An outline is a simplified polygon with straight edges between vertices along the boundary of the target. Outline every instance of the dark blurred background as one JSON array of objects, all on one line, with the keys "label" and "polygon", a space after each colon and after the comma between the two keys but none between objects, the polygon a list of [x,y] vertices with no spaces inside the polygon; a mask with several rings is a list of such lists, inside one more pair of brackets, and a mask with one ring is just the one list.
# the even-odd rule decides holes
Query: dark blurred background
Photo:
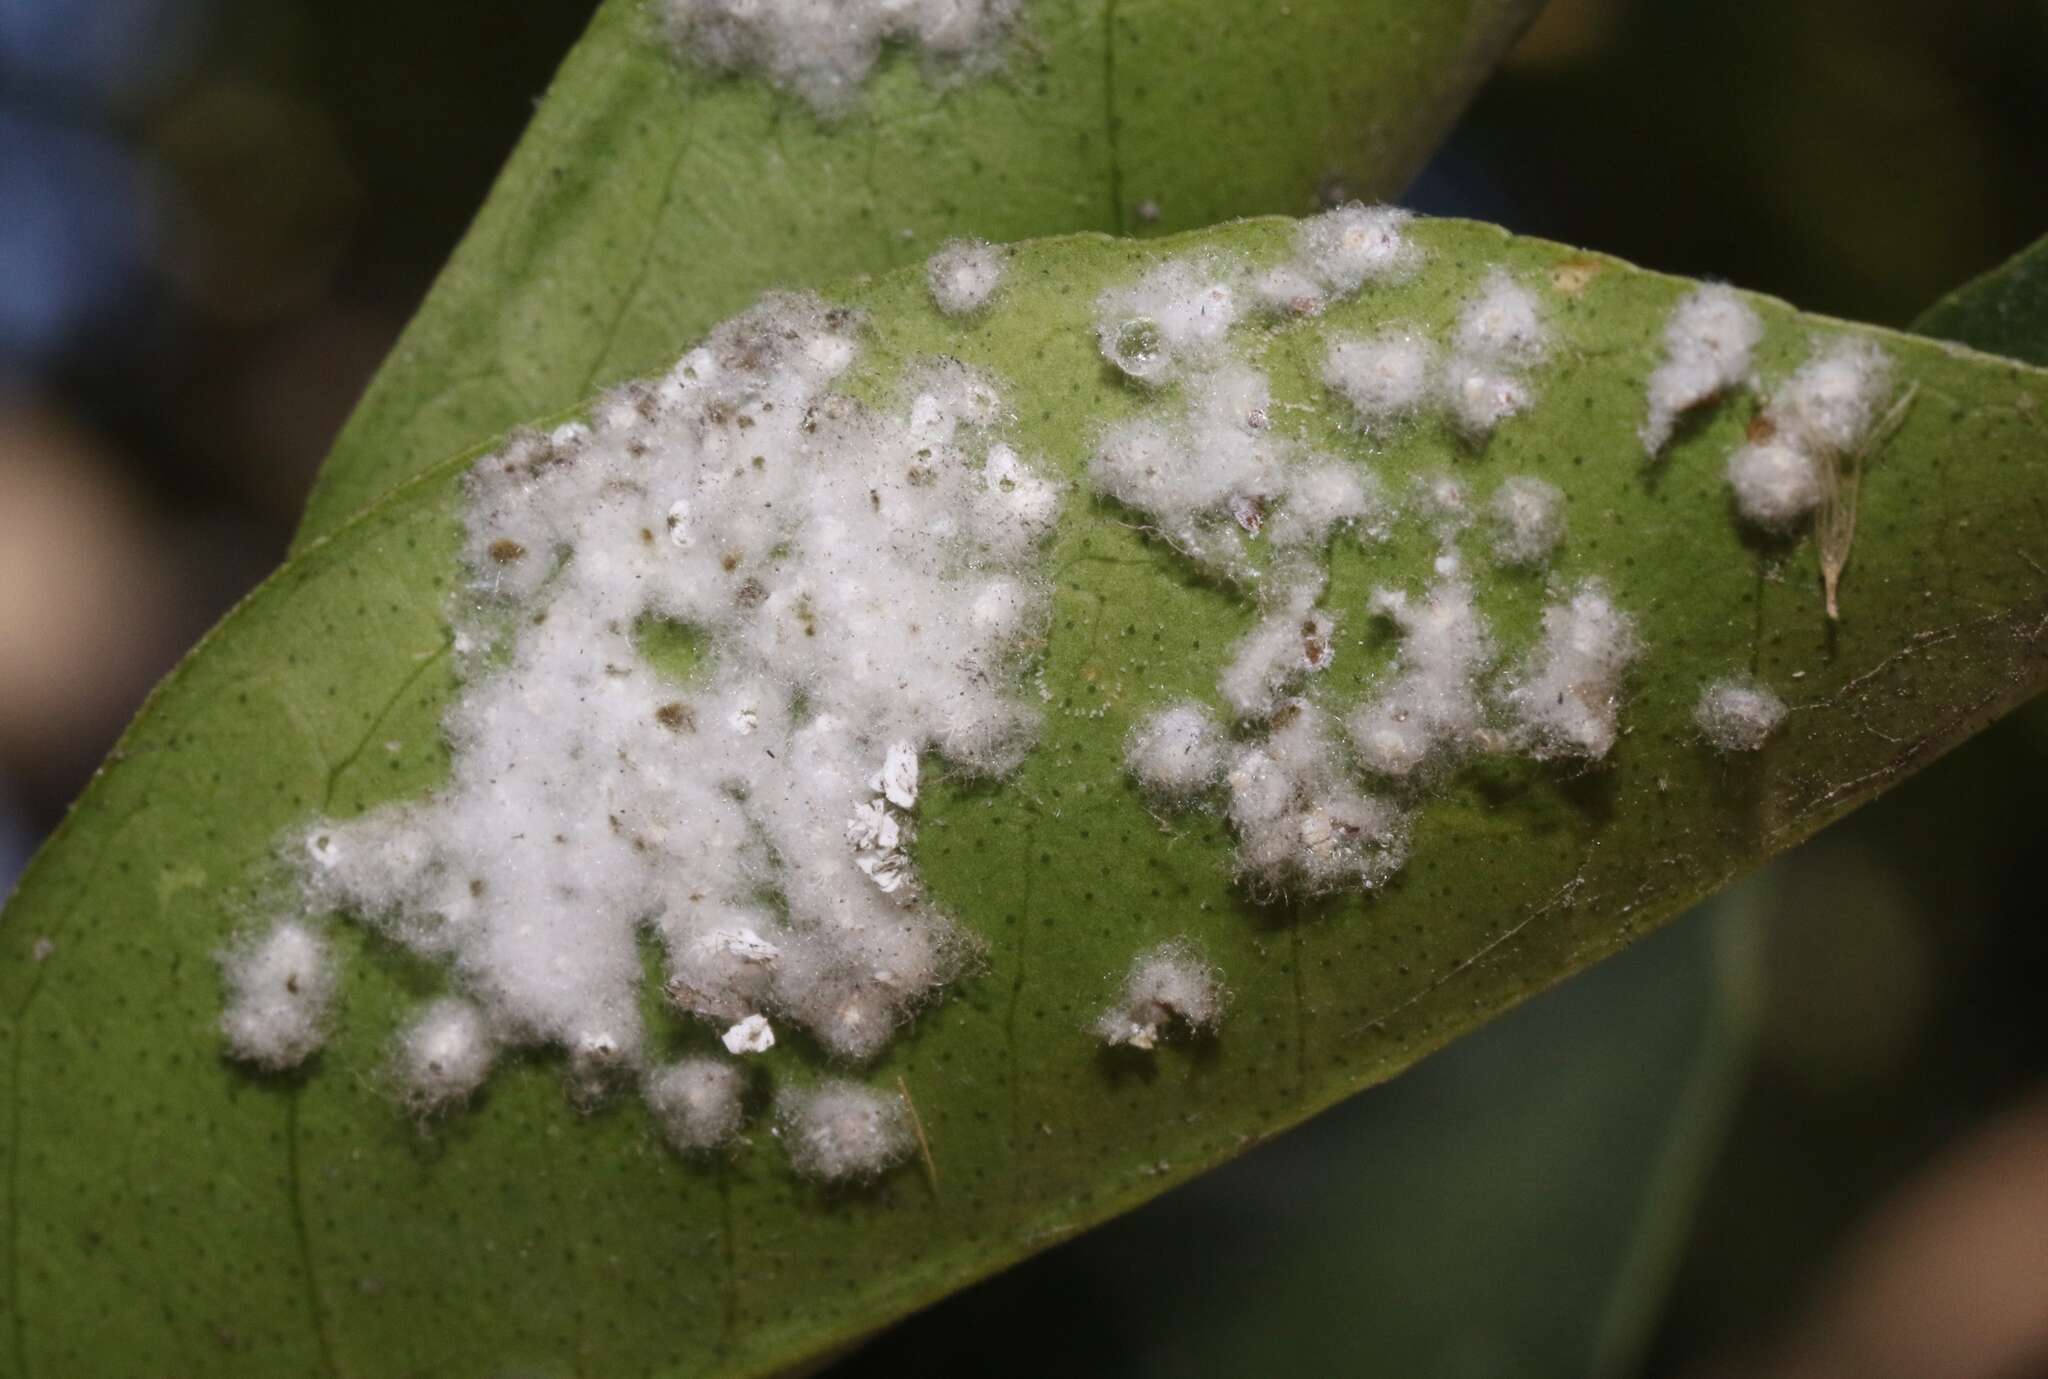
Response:
[{"label": "dark blurred background", "polygon": [[[2048,719],[2036,705],[1712,906],[1396,1081],[1155,1205],[931,1310],[845,1361],[843,1371],[1204,1375],[1294,1372],[1401,1376],[1639,1374],[2048,1376],[2048,953],[2037,852],[2048,791]],[[589,0],[0,0],[0,890],[59,817],[156,677],[279,558],[329,439],[452,247],[590,8]],[[2027,0],[1556,0],[1406,200],[1778,294],[1808,308],[1896,325],[2048,229],[2048,4]]]}]

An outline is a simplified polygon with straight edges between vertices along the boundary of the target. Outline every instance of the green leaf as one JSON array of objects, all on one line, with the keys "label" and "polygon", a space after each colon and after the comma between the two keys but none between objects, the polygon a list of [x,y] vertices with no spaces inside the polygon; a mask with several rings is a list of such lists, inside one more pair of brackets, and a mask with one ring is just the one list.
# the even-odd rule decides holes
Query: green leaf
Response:
[{"label": "green leaf", "polygon": [[[853,111],[831,124],[755,77],[713,77],[677,61],[657,30],[649,0],[607,0],[566,62],[479,216],[340,436],[311,496],[298,539],[301,548],[377,497],[451,453],[671,362],[676,347],[773,287],[816,286],[923,260],[946,237],[968,234],[999,241],[1075,231],[1186,230],[1249,214],[1309,212],[1321,197],[1387,197],[1403,187],[1540,0],[1293,0],[1039,0],[1028,7],[1003,71],[983,79],[932,85],[909,56],[886,58]],[[1133,208],[1149,201],[1158,219],[1140,224]]]},{"label": "green leaf", "polygon": [[2048,238],[2041,239],[1993,270],[1948,294],[1922,314],[1914,324],[1915,331],[2037,364],[2048,364]]},{"label": "green leaf", "polygon": [[[1688,284],[1484,226],[1436,221],[1414,227],[1430,264],[1406,286],[1376,288],[1314,320],[1243,332],[1275,386],[1276,417],[1337,454],[1367,455],[1318,383],[1325,337],[1394,318],[1440,334],[1492,264],[1537,287],[1559,340],[1529,408],[1476,451],[1426,424],[1381,442],[1368,459],[1390,485],[1453,465],[1480,485],[1533,472],[1567,491],[1572,532],[1554,574],[1604,577],[1649,647],[1630,685],[1622,743],[1598,770],[1479,765],[1445,781],[1419,806],[1411,861],[1381,896],[1255,907],[1232,878],[1226,825],[1200,812],[1156,820],[1119,768],[1132,721],[1171,695],[1210,695],[1226,646],[1255,616],[1244,598],[1198,579],[1112,507],[1073,494],[1057,535],[1045,737],[1015,776],[994,787],[941,778],[921,801],[917,867],[938,902],[988,941],[988,957],[863,1076],[914,1097],[940,1178],[905,1168],[864,1192],[825,1192],[794,1177],[765,1133],[724,1163],[676,1160],[633,1100],[576,1113],[550,1058],[513,1062],[470,1110],[418,1130],[381,1086],[391,1031],[440,977],[346,924],[347,1009],[318,1065],[295,1079],[256,1078],[219,1057],[217,947],[268,912],[265,859],[294,822],[424,793],[447,769],[437,723],[454,689],[441,608],[456,583],[461,457],[437,465],[294,557],[166,682],[24,881],[0,924],[0,1010],[4,1010],[7,1345],[15,1374],[89,1376],[155,1368],[215,1374],[745,1374],[815,1355],[1170,1186],[1367,1085],[1607,953],[1927,762],[2048,679],[2048,580],[2033,554],[2048,531],[2048,372],[1911,337],[1814,320],[1759,298],[1766,378],[1804,359],[1812,335],[1851,331],[1881,342],[1917,399],[1868,469],[1838,624],[1824,617],[1813,543],[1758,547],[1730,518],[1721,467],[1750,420],[1745,402],[1722,402],[1648,467],[1636,435],[1665,317]],[[857,389],[881,397],[908,360],[951,354],[1002,380],[1022,450],[1079,476],[1103,423],[1148,405],[1101,364],[1090,327],[1094,297],[1166,254],[1203,250],[1277,262],[1294,226],[1258,220],[1153,245],[1077,236],[1018,247],[1001,304],[965,325],[939,317],[915,271],[858,282],[837,295],[872,319]],[[1102,1057],[1087,1026],[1135,949],[1184,932],[1201,942],[1238,994],[1215,1040],[1161,1049],[1147,1072]],[[1372,585],[1427,581],[1437,540],[1410,521],[1385,545],[1338,544],[1329,599],[1344,638],[1318,693],[1343,706],[1389,662],[1364,606]],[[1706,749],[1690,719],[1703,681],[1745,667],[1781,690],[1794,712],[1763,752],[1729,759]],[[1473,546],[1477,592],[1511,658],[1534,636],[1545,581],[1487,567]],[[815,1055],[792,1041],[765,1058],[771,1081],[812,1077]],[[709,1031],[674,1026],[672,1046],[707,1046]]]},{"label": "green leaf", "polygon": [[1762,921],[1772,902],[1767,869],[1607,962],[1463,1038],[1371,1095],[1353,1098],[1271,1144],[1055,1252],[910,1319],[839,1364],[835,1379],[971,1370],[988,1379],[1062,1372],[1156,1379],[1228,1379],[1274,1373],[1423,1379],[1512,1374],[1528,1379],[1571,1379],[1639,1373],[1698,1198],[1746,1079],[1762,992]]}]

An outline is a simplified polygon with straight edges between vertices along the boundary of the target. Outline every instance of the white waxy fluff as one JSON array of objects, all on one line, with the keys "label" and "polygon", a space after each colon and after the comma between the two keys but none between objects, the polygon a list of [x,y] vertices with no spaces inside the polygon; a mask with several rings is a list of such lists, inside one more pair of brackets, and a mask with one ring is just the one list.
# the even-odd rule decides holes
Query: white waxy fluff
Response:
[{"label": "white waxy fluff", "polygon": [[1190,368],[1218,362],[1224,338],[1241,313],[1240,267],[1222,258],[1203,256],[1166,260],[1128,286],[1106,290],[1096,302],[1096,337],[1103,358],[1135,382],[1155,386],[1174,381]]},{"label": "white waxy fluff", "polygon": [[1333,296],[1348,296],[1367,284],[1399,282],[1413,276],[1420,266],[1422,254],[1406,233],[1413,214],[1400,208],[1351,203],[1300,222],[1292,265],[1302,273],[1318,282]]},{"label": "white waxy fluff", "polygon": [[836,0],[833,4],[805,0],[660,0],[662,17],[674,42],[698,61],[718,71],[759,71],[777,86],[794,92],[824,116],[844,112],[853,102],[886,43],[902,43],[918,49],[937,72],[976,71],[993,67],[1022,0]]},{"label": "white waxy fluff", "polygon": [[1871,341],[1845,337],[1820,346],[1774,394],[1765,414],[1782,440],[1817,457],[1843,457],[1861,445],[1877,420],[1891,376],[1890,356]]},{"label": "white waxy fluff", "polygon": [[421,1110],[437,1109],[466,1098],[483,1083],[493,1064],[497,1047],[482,1012],[470,1001],[448,996],[429,1003],[403,1032],[399,1039],[398,1069],[406,1099]]},{"label": "white waxy fluff", "polygon": [[1218,678],[1218,690],[1228,708],[1241,720],[1271,715],[1283,695],[1308,675],[1327,669],[1334,658],[1334,620],[1315,604],[1323,589],[1319,579],[1292,587],[1277,599],[1255,626],[1234,644],[1230,661]]},{"label": "white waxy fluff", "polygon": [[1514,719],[1521,745],[1535,758],[1603,759],[1617,741],[1624,675],[1642,650],[1632,617],[1617,607],[1601,582],[1588,579],[1567,599],[1550,605],[1542,613],[1542,635],[1504,695],[1505,705]]},{"label": "white waxy fluff", "polygon": [[1743,384],[1750,376],[1753,352],[1763,335],[1762,320],[1730,287],[1709,284],[1693,290],[1675,306],[1664,328],[1664,357],[1647,382],[1647,415],[1639,433],[1646,451],[1654,457],[1669,441],[1682,414]]},{"label": "white waxy fluff", "polygon": [[1444,376],[1445,397],[1455,427],[1474,442],[1484,440],[1503,422],[1522,412],[1532,402],[1529,388],[1523,379],[1477,356],[1459,355],[1447,364]]},{"label": "white waxy fluff", "polygon": [[1869,439],[1878,421],[1892,372],[1890,357],[1870,341],[1845,337],[1817,344],[1805,363],[1778,387],[1761,416],[1756,438],[1740,447],[1729,457],[1727,476],[1740,516],[1768,532],[1789,533],[1827,500],[1839,469]]},{"label": "white waxy fluff", "polygon": [[1266,313],[1286,317],[1304,317],[1318,315],[1331,303],[1357,293],[1367,285],[1398,283],[1412,277],[1422,264],[1423,252],[1406,234],[1413,214],[1399,208],[1349,203],[1299,223],[1291,256],[1253,277],[1249,291],[1256,305]]},{"label": "white waxy fluff", "polygon": [[1433,585],[1420,600],[1394,590],[1378,589],[1370,602],[1373,613],[1393,621],[1404,637],[1389,682],[1352,713],[1346,726],[1360,765],[1368,771],[1394,778],[1410,777],[1434,763],[1452,759],[1476,746],[1486,722],[1478,684],[1492,654],[1487,625],[1475,607],[1472,588],[1460,578],[1447,578]]},{"label": "white waxy fluff", "polygon": [[[838,1057],[867,1059],[960,968],[972,945],[922,892],[910,853],[921,758],[928,752],[966,771],[1003,774],[1021,758],[1035,725],[1017,675],[1045,623],[1041,545],[1058,513],[1057,488],[994,434],[1004,413],[994,382],[954,363],[914,369],[898,410],[873,410],[832,391],[859,351],[860,321],[811,297],[783,295],[721,327],[664,378],[614,392],[587,430],[520,439],[471,470],[465,515],[470,586],[453,607],[464,682],[443,723],[453,754],[450,782],[428,799],[311,825],[291,846],[307,915],[341,908],[455,972],[500,1042],[562,1048],[580,1085],[642,1065],[640,926],[662,945],[669,999],[722,1031],[769,1015],[806,1029]],[[693,680],[671,684],[639,653],[635,628],[653,618],[692,628],[706,651]]]},{"label": "white waxy fluff", "polygon": [[1739,513],[1750,523],[1773,533],[1790,532],[1820,504],[1825,495],[1821,464],[1804,451],[1774,439],[1740,446],[1729,458],[1726,475]]},{"label": "white waxy fluff", "polygon": [[284,1070],[297,1065],[321,1048],[336,987],[335,961],[329,942],[307,923],[288,919],[232,948],[221,957],[228,998],[220,1024],[228,1050],[235,1057],[271,1070]]},{"label": "white waxy fluff", "polygon": [[1488,505],[1489,533],[1492,555],[1502,565],[1527,568],[1542,565],[1550,559],[1564,540],[1566,528],[1565,495],[1558,487],[1533,476],[1520,475],[1504,478]]},{"label": "white waxy fluff", "polygon": [[1543,361],[1549,345],[1549,335],[1535,294],[1501,269],[1490,270],[1476,295],[1466,302],[1459,315],[1454,338],[1456,353],[1505,368],[1529,368]]},{"label": "white waxy fluff", "polygon": [[1175,703],[1150,715],[1134,727],[1125,745],[1125,766],[1146,790],[1171,800],[1185,800],[1209,788],[1220,776],[1226,743],[1216,718],[1205,706],[1190,700]]},{"label": "white waxy fluff", "polygon": [[1463,305],[1455,328],[1453,353],[1440,385],[1454,425],[1470,442],[1483,442],[1500,423],[1528,408],[1534,397],[1524,373],[1544,360],[1551,340],[1536,295],[1503,270],[1491,269],[1476,294]]},{"label": "white waxy fluff", "polygon": [[897,1094],[877,1091],[851,1081],[833,1080],[812,1087],[786,1089],[776,1098],[777,1130],[794,1169],[802,1176],[832,1183],[869,1180],[909,1156],[915,1140],[906,1106]]},{"label": "white waxy fluff", "polygon": [[1393,327],[1366,338],[1337,338],[1326,349],[1323,373],[1324,383],[1350,406],[1362,423],[1370,427],[1412,418],[1432,400],[1432,372],[1435,356],[1434,346],[1418,332],[1404,327]]},{"label": "white waxy fluff", "polygon": [[705,1151],[728,1144],[738,1136],[744,1122],[744,1075],[736,1065],[715,1058],[691,1057],[650,1070],[643,1084],[643,1097],[666,1138],[677,1149],[684,1152]]},{"label": "white waxy fluff", "polygon": [[1256,584],[1260,575],[1251,553],[1262,534],[1277,547],[1316,547],[1342,528],[1366,539],[1384,539],[1388,510],[1375,477],[1361,465],[1316,454],[1274,428],[1270,385],[1264,374],[1240,362],[1214,365],[1187,381],[1185,407],[1169,420],[1142,416],[1109,428],[1089,465],[1088,478],[1095,489],[1147,517],[1158,535],[1199,568],[1241,584]]},{"label": "white waxy fluff", "polygon": [[1760,749],[1786,716],[1787,706],[1774,692],[1753,677],[1729,677],[1707,684],[1695,709],[1694,721],[1711,744],[1723,752],[1751,752]]},{"label": "white waxy fluff", "polygon": [[987,306],[999,288],[1005,268],[1005,250],[984,240],[962,238],[948,241],[927,260],[926,269],[928,287],[935,303],[943,313],[956,316],[968,315]]},{"label": "white waxy fluff", "polygon": [[1217,971],[1189,940],[1176,938],[1135,955],[1125,976],[1117,1000],[1096,1019],[1095,1031],[1104,1044],[1150,1051],[1174,1032],[1196,1035],[1214,1034],[1227,1010],[1229,995]]},{"label": "white waxy fluff", "polygon": [[1291,464],[1284,474],[1279,509],[1269,520],[1267,534],[1276,547],[1320,547],[1338,530],[1356,530],[1367,539],[1382,540],[1387,536],[1385,521],[1392,513],[1375,475],[1352,461],[1313,458]]},{"label": "white waxy fluff", "polygon": [[1292,700],[1280,707],[1264,739],[1239,748],[1225,776],[1229,795],[1226,814],[1238,838],[1238,865],[1241,875],[1263,894],[1318,894],[1340,889],[1374,889],[1397,872],[1406,859],[1407,819],[1393,804],[1359,792],[1346,775],[1343,751],[1327,714],[1304,701]]}]

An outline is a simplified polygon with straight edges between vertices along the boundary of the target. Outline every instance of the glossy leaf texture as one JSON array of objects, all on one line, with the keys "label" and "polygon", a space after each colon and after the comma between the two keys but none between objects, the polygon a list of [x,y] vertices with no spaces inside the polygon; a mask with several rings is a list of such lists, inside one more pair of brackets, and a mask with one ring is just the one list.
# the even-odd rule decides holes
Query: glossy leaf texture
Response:
[{"label": "glossy leaf texture", "polygon": [[1001,241],[1058,233],[1184,231],[1246,214],[1304,214],[1326,200],[1397,194],[1534,11],[1538,0],[1079,0],[1032,0],[993,75],[931,82],[911,54],[888,54],[850,110],[829,122],[755,75],[715,76],[680,60],[661,32],[651,0],[607,0],[565,63],[476,221],[349,421],[321,473],[297,537],[300,547],[429,465],[529,418],[574,406],[597,389],[671,363],[676,347],[773,287],[816,286],[924,260],[945,238],[963,234]]},{"label": "glossy leaf texture", "polygon": [[[2042,686],[2048,655],[2048,373],[1956,346],[1805,317],[1763,298],[1759,370],[1780,378],[1820,339],[1852,332],[1880,343],[1915,400],[1868,468],[1838,624],[1825,618],[1813,542],[1757,542],[1732,517],[1722,469],[1755,410],[1742,394],[1715,405],[1652,466],[1636,437],[1667,314],[1691,284],[1468,222],[1417,223],[1428,265],[1407,285],[1371,288],[1316,319],[1240,329],[1239,344],[1274,380],[1276,423],[1376,470],[1392,492],[1447,467],[1485,494],[1505,475],[1535,474],[1565,490],[1571,533],[1550,574],[1495,570],[1468,536],[1474,585],[1511,665],[1556,589],[1596,575],[1637,619],[1647,651],[1629,680],[1620,743],[1593,768],[1488,758],[1447,778],[1420,801],[1409,862],[1381,894],[1258,906],[1233,877],[1229,828],[1212,813],[1159,814],[1122,773],[1122,741],[1140,715],[1179,694],[1210,698],[1228,646],[1256,615],[1080,482],[1103,426],[1155,404],[1103,366],[1091,326],[1095,297],[1170,254],[1230,252],[1263,264],[1288,255],[1295,226],[1268,219],[1148,244],[1085,235],[1018,246],[1000,303],[965,325],[937,314],[916,271],[856,282],[834,295],[870,320],[855,391],[889,397],[906,365],[943,353],[990,371],[1010,399],[1014,444],[1076,480],[1049,556],[1056,584],[1042,739],[1015,776],[993,786],[936,775],[921,803],[916,865],[937,901],[987,941],[987,959],[860,1076],[909,1093],[928,1132],[936,1183],[912,1163],[864,1191],[828,1191],[794,1177],[763,1121],[730,1159],[679,1160],[630,1097],[585,1114],[567,1103],[556,1059],[514,1060],[470,1108],[422,1128],[397,1109],[386,1074],[392,1031],[441,976],[345,925],[347,1000],[335,1039],[293,1078],[257,1078],[220,1057],[218,947],[265,912],[264,863],[282,829],[430,790],[448,767],[437,724],[453,693],[442,608],[456,582],[461,457],[441,463],[300,553],[165,683],[15,896],[0,927],[0,1010],[5,1010],[6,1351],[17,1375],[97,1376],[154,1367],[222,1374],[754,1374],[828,1351],[928,1300],[1134,1204],[1365,1087],[1622,945],[1901,778]],[[1494,267],[1532,286],[1557,338],[1528,408],[1476,449],[1428,421],[1370,443],[1349,426],[1319,382],[1326,339],[1397,319],[1439,336]],[[1105,1056],[1088,1028],[1134,950],[1183,933],[1200,942],[1237,994],[1220,1034],[1138,1058]],[[1411,518],[1384,545],[1339,541],[1330,560],[1336,659],[1313,693],[1340,710],[1385,673],[1395,646],[1365,607],[1373,586],[1427,583],[1438,539]],[[1705,681],[1747,669],[1780,691],[1792,713],[1760,753],[1724,757],[1703,742],[1691,715]],[[823,1059],[793,1040],[760,1063],[770,1084],[814,1076]],[[657,1035],[664,1049],[710,1048],[713,1031],[672,1020]]]}]

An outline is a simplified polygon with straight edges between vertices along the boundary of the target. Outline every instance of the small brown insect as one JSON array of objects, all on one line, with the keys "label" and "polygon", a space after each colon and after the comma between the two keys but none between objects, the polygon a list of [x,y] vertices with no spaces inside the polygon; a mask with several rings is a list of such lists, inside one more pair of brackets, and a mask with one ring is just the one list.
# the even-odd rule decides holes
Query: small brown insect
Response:
[{"label": "small brown insect", "polygon": [[501,564],[508,564],[523,558],[527,553],[526,548],[518,542],[508,539],[500,539],[490,545],[487,553],[492,560]]}]

